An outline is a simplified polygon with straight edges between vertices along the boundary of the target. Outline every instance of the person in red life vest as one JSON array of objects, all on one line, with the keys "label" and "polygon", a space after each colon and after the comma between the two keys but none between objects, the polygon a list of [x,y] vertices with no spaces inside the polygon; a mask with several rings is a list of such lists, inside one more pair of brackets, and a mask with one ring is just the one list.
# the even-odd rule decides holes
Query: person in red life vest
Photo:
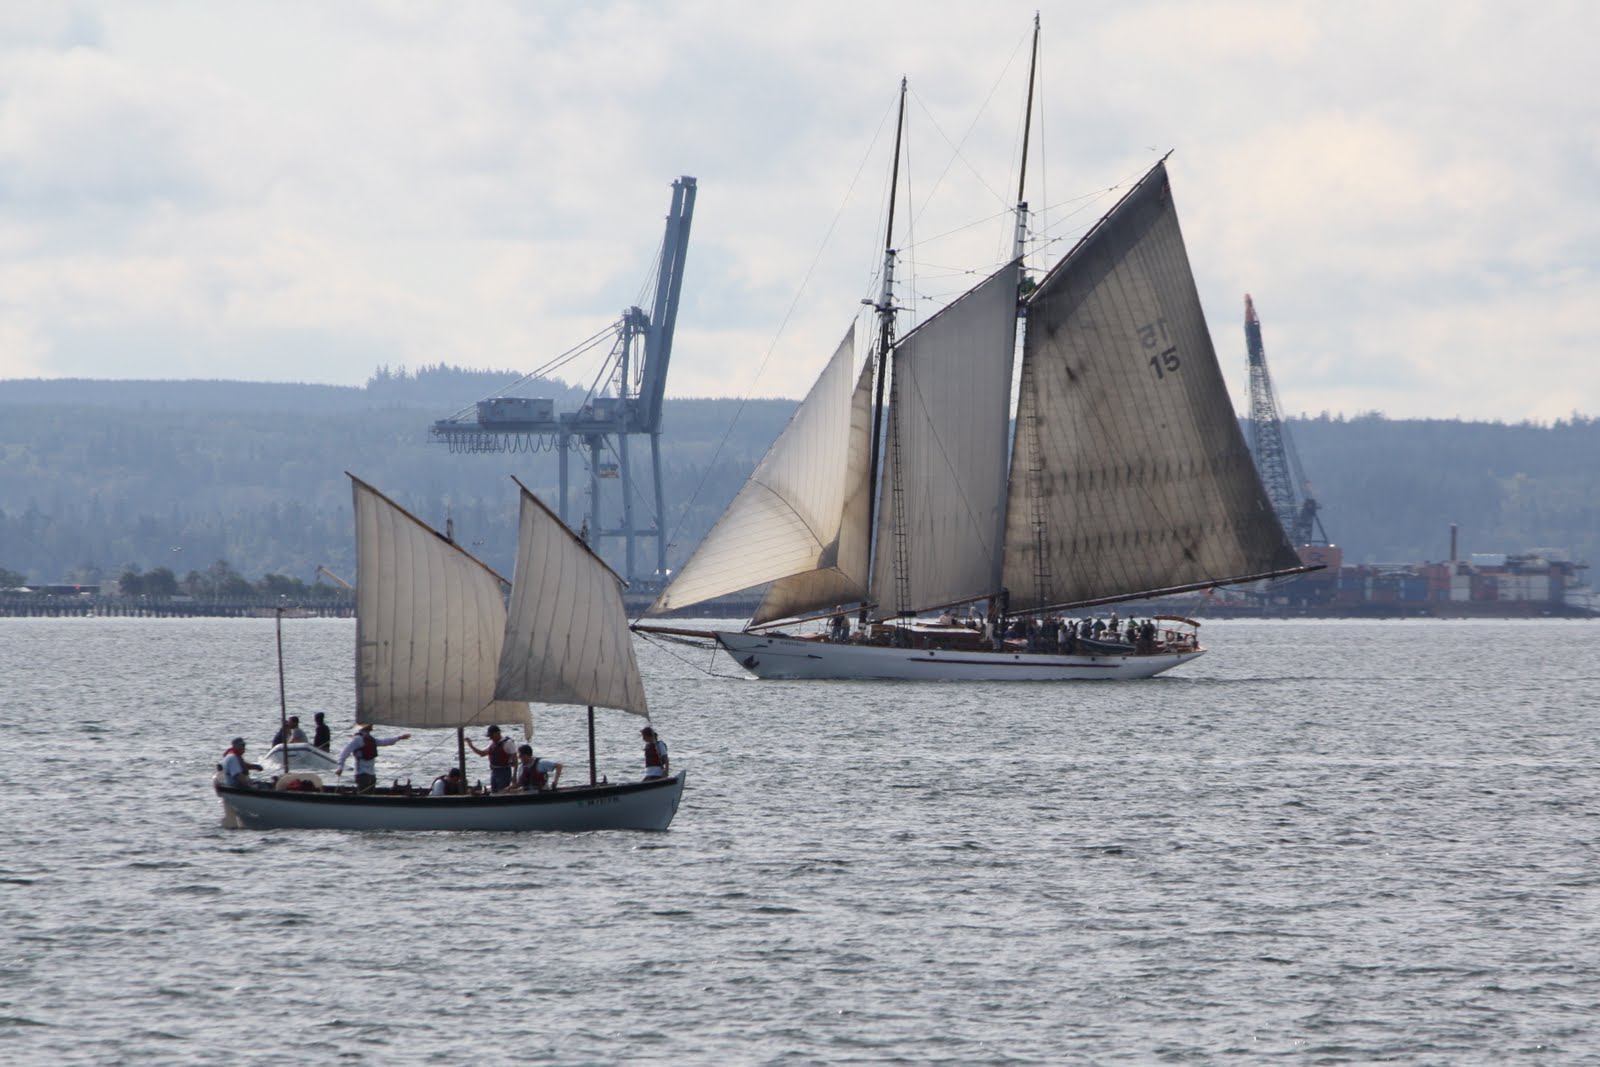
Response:
[{"label": "person in red life vest", "polygon": [[660,739],[652,727],[646,726],[640,731],[645,745],[644,757],[645,761],[645,779],[664,777],[670,773],[668,752],[666,743]]},{"label": "person in red life vest", "polygon": [[481,749],[469,738],[466,742],[476,754],[487,757],[490,765],[490,792],[503,792],[510,787],[517,758],[517,748],[509,738],[503,738],[498,725],[490,725],[487,729],[487,747]]},{"label": "person in red life vest", "polygon": [[530,745],[524,744],[518,747],[519,767],[515,788],[522,792],[537,792],[556,788],[564,765],[551,759],[535,757]]},{"label": "person in red life vest", "polygon": [[373,726],[369,723],[360,726],[355,734],[341,752],[336,774],[342,777],[347,759],[354,757],[357,790],[363,792],[369,791],[376,785],[375,764],[379,749],[410,738],[409,733],[387,738],[377,738],[372,734]]},{"label": "person in red life vest", "polygon": [[253,784],[248,774],[252,770],[262,770],[262,766],[247,762],[245,758],[246,741],[242,738],[237,736],[231,741],[231,746],[225,754],[221,765],[222,783],[225,787],[240,788],[250,788]]},{"label": "person in red life vest", "polygon": [[434,797],[445,796],[464,795],[467,790],[460,767],[453,767],[444,775],[439,776],[433,781],[429,795]]}]

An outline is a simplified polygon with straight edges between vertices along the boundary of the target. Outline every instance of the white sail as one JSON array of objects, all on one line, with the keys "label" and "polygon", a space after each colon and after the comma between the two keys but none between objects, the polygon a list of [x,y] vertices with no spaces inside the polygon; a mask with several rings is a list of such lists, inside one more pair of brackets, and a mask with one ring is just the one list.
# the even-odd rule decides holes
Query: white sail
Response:
[{"label": "white sail", "polygon": [[869,565],[870,448],[873,370],[870,362],[862,367],[851,401],[849,447],[845,475],[845,499],[837,536],[830,545],[824,547],[817,568],[777,580],[769,587],[752,618],[751,626],[810,612],[856,603],[866,598],[866,577]]},{"label": "white sail", "polygon": [[1237,423],[1204,320],[1163,165],[1158,164],[1045,279],[1029,299],[1007,519],[1004,581],[1012,610],[1047,607],[1295,568],[1300,564],[1266,497]]},{"label": "white sail", "polygon": [[1018,266],[1013,261],[908,335],[894,348],[890,425],[883,451],[873,583],[878,615],[924,610],[993,594],[999,581],[1006,484],[1007,436],[1017,305]]},{"label": "white sail", "polygon": [[517,560],[495,691],[499,699],[573,705],[594,705],[647,715],[647,702],[634,651],[618,576],[535,496],[522,487]]},{"label": "white sail", "polygon": [[852,362],[855,342],[853,324],[822,374],[742,489],[648,613],[654,614],[788,577],[832,568],[858,591],[865,585],[866,558],[865,537],[844,531],[847,505],[856,500],[864,516],[867,420],[854,418]]},{"label": "white sail", "polygon": [[526,704],[496,701],[494,691],[506,615],[500,576],[362,481],[352,476],[357,543],[356,640],[357,720],[405,728],[450,728],[492,723],[517,724],[531,731],[531,712]]}]

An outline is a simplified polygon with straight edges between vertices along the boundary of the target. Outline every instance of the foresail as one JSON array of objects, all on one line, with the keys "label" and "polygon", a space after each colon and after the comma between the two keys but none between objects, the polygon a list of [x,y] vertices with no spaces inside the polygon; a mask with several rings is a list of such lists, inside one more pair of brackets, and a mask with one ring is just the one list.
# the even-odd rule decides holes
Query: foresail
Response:
[{"label": "foresail", "polygon": [[1013,611],[1060,605],[1293,568],[1300,564],[1267,500],[1236,420],[1207,329],[1176,216],[1164,164],[1158,164],[1045,279],[1029,298],[1007,514],[1004,578]]},{"label": "foresail", "polygon": [[881,616],[903,609],[918,611],[992,594],[998,586],[1006,488],[1007,432],[1016,325],[1018,269],[1013,261],[901,340],[893,352],[893,389],[879,500],[873,592]]},{"label": "foresail", "polygon": [[851,401],[849,443],[845,477],[845,499],[837,536],[822,552],[817,568],[777,580],[768,588],[750,623],[754,625],[859,602],[866,597],[866,576],[869,564],[870,442],[872,407],[873,366],[869,363],[862,367]]},{"label": "foresail", "polygon": [[517,724],[531,731],[531,712],[525,703],[496,702],[494,692],[506,614],[498,575],[365,483],[352,477],[357,547],[356,615],[357,720],[405,728],[442,728],[494,723]]},{"label": "foresail", "polygon": [[732,503],[648,612],[654,614],[788,577],[831,567],[859,587],[865,585],[866,555],[864,531],[858,548],[843,530],[846,507],[858,490],[852,483],[852,458],[858,448],[865,456],[865,428],[860,443],[855,442],[852,398],[854,334],[853,324],[816,383]]},{"label": "foresail", "polygon": [[618,577],[538,499],[522,487],[518,547],[511,599],[495,689],[499,699],[558,704],[602,706],[647,715],[646,695],[637,664]]}]

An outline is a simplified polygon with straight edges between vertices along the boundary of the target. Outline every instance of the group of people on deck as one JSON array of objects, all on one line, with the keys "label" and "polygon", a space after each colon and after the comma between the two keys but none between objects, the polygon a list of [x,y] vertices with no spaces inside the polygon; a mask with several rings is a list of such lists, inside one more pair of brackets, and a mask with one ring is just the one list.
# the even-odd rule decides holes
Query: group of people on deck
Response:
[{"label": "group of people on deck", "polygon": [[[1086,618],[1079,621],[1056,615],[1011,617],[1004,625],[972,608],[965,617],[948,608],[937,618],[937,626],[981,633],[981,647],[1002,651],[1016,651],[1015,646],[1007,647],[1006,641],[1025,641],[1027,652],[1073,654],[1082,651],[1082,642],[1132,645],[1136,654],[1154,654],[1164,641],[1168,646],[1191,644],[1194,638],[1169,631],[1163,636],[1154,619],[1122,619],[1113,611],[1108,619]],[[887,633],[871,628],[864,608],[856,629],[852,631],[847,613],[838,607],[829,624],[827,640],[833,644],[880,643],[911,639],[914,633],[926,648],[961,647],[950,643],[957,638],[936,631],[890,628]]]},{"label": "group of people on deck", "polygon": [[1136,653],[1152,653],[1156,651],[1158,630],[1153,619],[1138,620],[1130,618],[1124,624],[1114,611],[1108,619],[1093,619],[1073,620],[1051,616],[1015,621],[1008,632],[1007,637],[1025,639],[1030,652],[1056,652],[1070,654],[1078,651],[1080,641],[1091,641],[1099,643],[1123,643],[1134,646]]},{"label": "group of people on deck", "polygon": [[[467,743],[477,755],[487,757],[490,771],[489,793],[530,793],[557,789],[564,764],[535,755],[530,744],[517,745],[494,724],[486,728],[485,748],[468,738]],[[341,752],[336,774],[342,778],[347,761],[353,760],[357,792],[371,791],[376,785],[376,762],[380,749],[410,738],[410,733],[378,738],[371,723],[361,725]],[[253,786],[249,773],[263,768],[246,760],[246,741],[242,738],[234,738],[221,763],[222,785],[237,788]],[[670,773],[667,746],[649,725],[640,730],[645,744],[645,779],[658,778]],[[480,791],[468,788],[460,766],[434,779],[429,796],[464,795]],[[274,738],[273,745],[307,742],[297,717],[290,717]],[[316,715],[316,747],[328,750],[328,728],[320,711]]]}]

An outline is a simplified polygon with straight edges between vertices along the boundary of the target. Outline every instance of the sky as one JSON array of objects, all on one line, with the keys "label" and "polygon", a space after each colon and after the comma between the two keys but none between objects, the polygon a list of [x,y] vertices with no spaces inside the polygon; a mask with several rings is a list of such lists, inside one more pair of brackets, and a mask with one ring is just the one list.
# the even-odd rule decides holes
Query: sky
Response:
[{"label": "sky", "polygon": [[[457,366],[527,373],[598,331],[647,294],[675,177],[695,176],[698,193],[668,389],[669,396],[802,396],[877,283],[897,86],[909,79],[897,297],[915,320],[997,266],[1009,249],[1033,15],[1041,14],[1040,71],[1026,182],[1035,228],[1029,264],[1046,267],[1163,153],[1212,337],[1237,407],[1249,409],[1242,296],[1253,294],[1283,413],[1545,421],[1600,409],[1600,80],[1590,70],[1600,6],[1589,2],[1130,0],[1045,6],[1000,0],[625,3],[231,0],[123,0],[0,7],[0,378],[228,379],[361,385],[380,367]],[[476,398],[444,397],[442,415]]]}]

